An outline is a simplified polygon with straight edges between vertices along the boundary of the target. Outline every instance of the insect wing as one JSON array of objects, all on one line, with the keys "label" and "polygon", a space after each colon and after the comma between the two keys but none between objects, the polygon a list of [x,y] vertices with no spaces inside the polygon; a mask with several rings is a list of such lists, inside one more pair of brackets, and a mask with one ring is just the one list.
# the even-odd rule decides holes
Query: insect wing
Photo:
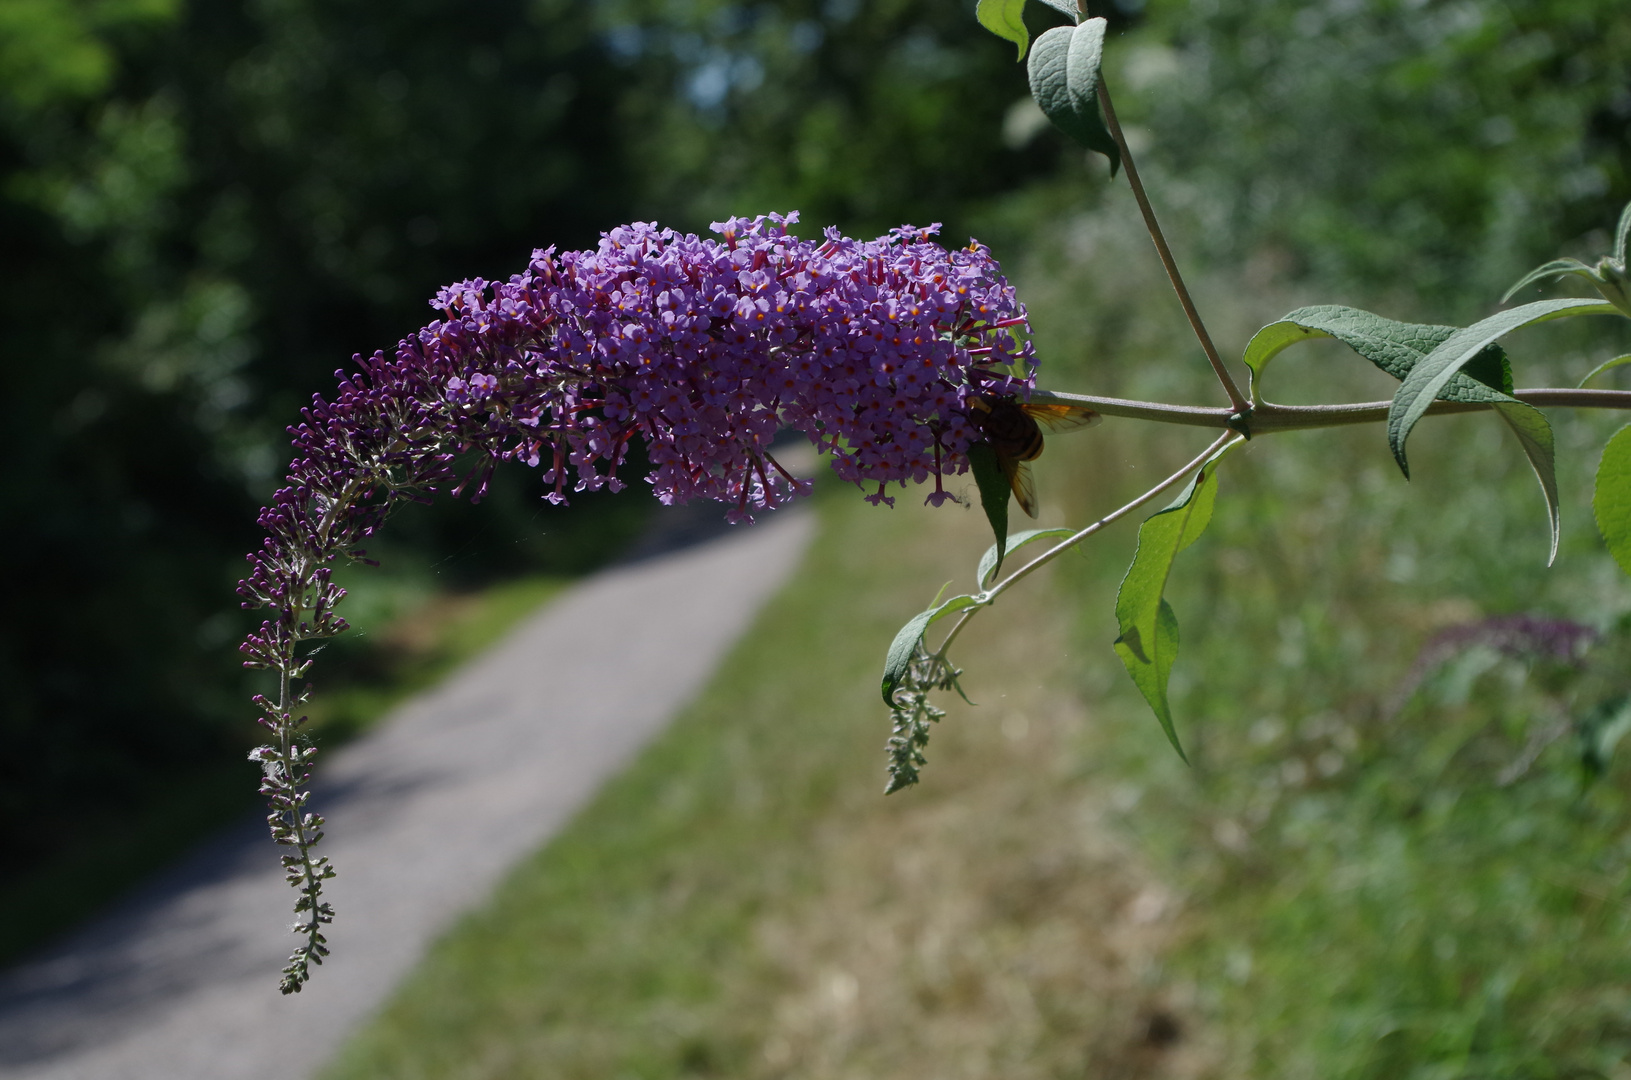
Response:
[{"label": "insect wing", "polygon": [[1038,516],[1038,503],[1032,470],[1027,462],[1007,455],[998,454],[998,463],[1006,476],[1014,496],[1020,507],[1028,516],[1034,519]]},{"label": "insect wing", "polygon": [[1049,403],[1027,403],[1019,406],[1025,413],[1052,432],[1066,432],[1097,423],[1101,418],[1101,414],[1084,407],[1065,404]]}]

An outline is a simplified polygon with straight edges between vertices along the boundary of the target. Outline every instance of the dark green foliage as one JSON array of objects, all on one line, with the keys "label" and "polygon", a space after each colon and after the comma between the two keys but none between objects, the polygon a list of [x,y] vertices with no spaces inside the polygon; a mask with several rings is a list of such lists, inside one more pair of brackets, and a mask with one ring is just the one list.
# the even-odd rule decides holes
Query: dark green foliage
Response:
[{"label": "dark green foliage", "polygon": [[[1004,120],[1012,106],[1028,97],[1025,72],[1010,47],[978,29],[973,4],[907,0],[793,0],[772,5],[709,0],[690,5],[671,0],[620,0],[609,5],[610,40],[621,56],[632,92],[621,103],[646,214],[694,229],[730,214],[797,208],[808,230],[834,224],[857,236],[905,223],[945,222],[950,243],[961,243],[977,205],[1051,171],[1065,140],[1048,137],[1013,149],[1004,143]],[[1028,19],[1034,32],[1056,24],[1059,16],[1033,6]]]},{"label": "dark green foliage", "polygon": [[[1123,111],[1155,135],[1150,154],[1222,205],[1206,239],[1214,253],[1253,247],[1331,284],[1393,289],[1431,304],[1459,305],[1439,313],[1456,321],[1469,309],[1480,312],[1519,272],[1611,222],[1631,191],[1631,25],[1620,3],[1570,0],[1417,4],[1394,0],[1314,7],[1299,0],[1238,4],[1201,0],[1154,0],[1145,11],[1146,50],[1128,41],[1111,67],[1112,87],[1128,86]],[[1583,245],[1601,251],[1606,236]]]},{"label": "dark green foliage", "polygon": [[[605,124],[604,100],[617,86],[584,11],[576,5],[317,2],[125,2],[19,7],[0,53],[0,281],[11,458],[0,477],[1,557],[12,572],[0,657],[7,698],[0,714],[0,834],[16,876],[117,814],[135,814],[167,789],[227,769],[252,793],[253,769],[241,757],[255,736],[234,644],[248,624],[231,591],[258,536],[253,515],[282,472],[286,426],[353,353],[389,346],[432,316],[424,300],[449,279],[519,271],[534,245],[582,246],[625,215],[629,199],[616,131]],[[593,564],[638,525],[642,504],[622,499],[615,521],[587,505],[545,516],[527,475],[502,475],[487,507],[421,507],[391,539],[397,556],[471,581],[524,566],[572,571]]]}]

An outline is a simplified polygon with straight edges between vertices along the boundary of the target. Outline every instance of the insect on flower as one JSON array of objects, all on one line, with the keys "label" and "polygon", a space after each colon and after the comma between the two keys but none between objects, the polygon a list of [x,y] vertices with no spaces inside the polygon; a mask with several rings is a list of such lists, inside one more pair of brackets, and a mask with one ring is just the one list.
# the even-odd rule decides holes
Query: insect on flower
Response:
[{"label": "insect on flower", "polygon": [[1042,425],[1055,432],[1069,431],[1096,423],[1101,418],[1099,413],[1081,406],[1051,403],[1022,403],[1011,397],[993,398],[975,396],[968,399],[970,420],[985,437],[1022,510],[1033,519],[1038,515],[1038,505],[1032,473],[1028,463],[1040,456],[1044,448]]}]

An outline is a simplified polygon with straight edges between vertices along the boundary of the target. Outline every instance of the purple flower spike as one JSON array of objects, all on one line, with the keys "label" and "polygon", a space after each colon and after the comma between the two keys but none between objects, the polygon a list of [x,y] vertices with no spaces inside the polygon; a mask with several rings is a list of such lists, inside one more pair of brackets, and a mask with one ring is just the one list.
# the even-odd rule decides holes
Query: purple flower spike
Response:
[{"label": "purple flower spike", "polygon": [[[330,564],[359,550],[396,504],[444,489],[479,500],[495,465],[513,459],[541,469],[550,503],[563,503],[570,493],[623,487],[615,474],[637,437],[646,445],[653,494],[666,505],[707,497],[727,504],[729,520],[743,522],[810,489],[775,462],[768,449],[780,428],[796,427],[829,456],[837,475],[866,489],[868,501],[894,504],[887,485],[935,478],[934,504],[950,499],[940,480],[967,471],[967,447],[980,436],[966,414],[968,397],[1025,395],[1034,383],[1035,355],[1011,331],[1025,325],[1025,312],[987,249],[976,243],[951,252],[932,241],[939,228],[902,227],[875,241],[854,241],[829,228],[819,244],[788,234],[796,215],[717,222],[718,241],[638,223],[609,231],[594,252],[535,251],[527,272],[501,283],[475,279],[445,287],[431,302],[443,317],[345,375],[332,401],[316,397],[291,432],[296,453],[286,483],[258,519],[267,536],[239,590],[245,606],[274,612],[241,646],[246,665],[279,673],[279,700],[258,699],[277,744],[258,750],[274,839],[298,851],[283,858],[290,882],[299,888],[302,943],[285,970],[284,993],[297,991],[327,950],[319,927],[333,917],[319,892],[332,867],[312,854],[323,820],[303,811],[311,750],[297,744],[306,660],[300,644],[344,631]],[[474,451],[482,462],[470,475],[456,475],[455,459]]]}]

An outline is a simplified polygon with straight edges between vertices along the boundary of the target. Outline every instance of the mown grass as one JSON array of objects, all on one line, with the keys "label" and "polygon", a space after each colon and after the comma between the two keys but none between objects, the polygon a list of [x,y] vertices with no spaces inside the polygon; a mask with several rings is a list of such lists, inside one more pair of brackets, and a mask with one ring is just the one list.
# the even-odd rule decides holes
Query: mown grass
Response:
[{"label": "mown grass", "polygon": [[[1063,636],[1021,632],[1037,614],[1016,606],[990,613],[969,637],[970,690],[982,706],[955,708],[930,747],[929,784],[887,800],[881,796],[886,715],[876,691],[882,643],[949,578],[968,578],[985,539],[975,512],[869,509],[849,489],[819,500],[824,532],[795,581],[773,602],[696,703],[550,845],[515,871],[491,902],[452,931],[325,1075],[331,1077],[1017,1076],[1142,1075],[1146,1059],[1174,1056],[1182,1005],[1163,999],[1158,956],[1169,898],[1100,824],[1105,808],[1075,781],[1066,747],[1082,736],[1087,714],[1070,692]],[[1059,615],[1042,606],[1042,626],[1060,629]]]}]

